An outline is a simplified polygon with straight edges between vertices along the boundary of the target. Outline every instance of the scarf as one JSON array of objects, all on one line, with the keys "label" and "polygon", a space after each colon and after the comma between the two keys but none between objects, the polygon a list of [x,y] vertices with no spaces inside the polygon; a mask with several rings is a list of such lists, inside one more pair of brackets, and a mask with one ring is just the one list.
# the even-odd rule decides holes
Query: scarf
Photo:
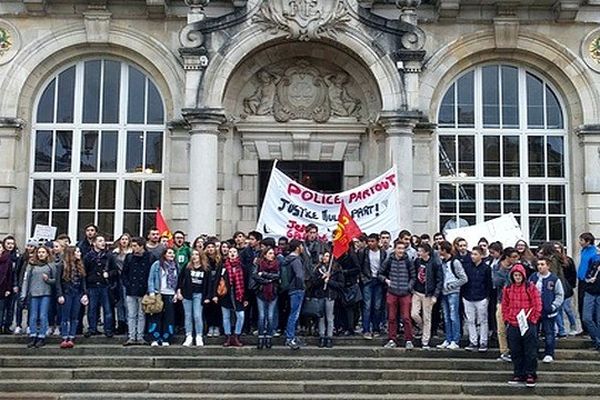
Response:
[{"label": "scarf", "polygon": [[166,268],[167,278],[167,284],[168,288],[172,289],[176,289],[177,287],[177,267],[175,262],[173,261],[164,261],[163,266],[161,267]]},{"label": "scarf", "polygon": [[[279,271],[279,267],[278,263],[276,259],[269,261],[265,259],[260,259],[258,266],[258,272],[272,273],[276,273]],[[263,285],[261,290],[265,300],[270,302],[276,298],[275,290],[275,286],[273,282],[271,282]]]},{"label": "scarf", "polygon": [[231,285],[234,289],[235,295],[235,300],[242,303],[244,298],[244,278],[243,271],[241,267],[241,262],[239,257],[232,261],[228,258],[225,263],[225,267],[229,278],[230,287]]}]

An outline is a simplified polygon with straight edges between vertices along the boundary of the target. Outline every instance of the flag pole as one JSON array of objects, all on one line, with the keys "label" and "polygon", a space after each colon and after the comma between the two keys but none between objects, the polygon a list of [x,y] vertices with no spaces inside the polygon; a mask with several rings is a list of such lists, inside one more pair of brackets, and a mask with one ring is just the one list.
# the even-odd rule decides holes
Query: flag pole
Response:
[{"label": "flag pole", "polygon": [[[334,258],[333,254],[331,254],[330,260],[327,272],[328,277],[330,277],[331,274],[332,266]],[[327,289],[328,282],[325,282],[324,286],[324,290],[328,290]]]}]

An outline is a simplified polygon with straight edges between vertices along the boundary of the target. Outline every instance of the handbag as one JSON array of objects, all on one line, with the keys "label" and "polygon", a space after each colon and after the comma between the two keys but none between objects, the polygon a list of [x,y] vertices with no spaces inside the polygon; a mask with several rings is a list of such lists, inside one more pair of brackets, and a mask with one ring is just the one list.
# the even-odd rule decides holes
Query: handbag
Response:
[{"label": "handbag", "polygon": [[228,294],[228,290],[224,277],[221,277],[218,284],[216,291],[216,293],[218,297],[223,297]]},{"label": "handbag", "polygon": [[164,303],[161,294],[156,294],[152,296],[147,294],[142,298],[142,306],[144,313],[151,315],[158,314],[162,312],[164,307]]},{"label": "handbag", "polygon": [[346,306],[354,304],[359,302],[363,300],[362,294],[358,283],[355,283],[351,286],[343,288],[342,293],[342,303]]},{"label": "handbag", "polygon": [[301,312],[302,315],[307,317],[322,318],[325,313],[325,298],[305,298]]}]

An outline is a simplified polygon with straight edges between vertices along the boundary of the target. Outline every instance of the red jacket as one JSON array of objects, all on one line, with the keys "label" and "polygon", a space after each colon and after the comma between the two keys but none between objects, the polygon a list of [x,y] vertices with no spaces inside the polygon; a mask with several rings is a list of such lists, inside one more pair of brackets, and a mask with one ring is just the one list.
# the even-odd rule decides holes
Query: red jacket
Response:
[{"label": "red jacket", "polygon": [[[542,303],[540,294],[535,285],[527,282],[525,269],[522,265],[516,264],[512,269],[510,273],[511,284],[507,286],[503,289],[502,302],[501,304],[503,320],[513,326],[518,326],[517,315],[523,308],[526,313],[530,312],[528,319],[532,324],[537,324],[541,316],[542,308]],[[520,271],[523,276],[523,283],[519,284],[514,283],[513,274]]]}]

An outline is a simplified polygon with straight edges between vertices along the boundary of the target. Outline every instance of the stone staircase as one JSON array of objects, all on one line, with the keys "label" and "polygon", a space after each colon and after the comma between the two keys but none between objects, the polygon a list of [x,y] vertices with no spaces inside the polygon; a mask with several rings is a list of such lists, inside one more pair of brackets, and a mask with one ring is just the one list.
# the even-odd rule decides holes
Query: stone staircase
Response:
[{"label": "stone staircase", "polygon": [[58,348],[59,338],[51,338],[45,348],[27,349],[25,336],[0,336],[0,399],[68,400],[227,399],[296,400],[321,399],[367,400],[382,399],[511,399],[600,399],[600,353],[589,350],[589,341],[582,338],[572,338],[559,341],[555,363],[540,364],[539,381],[535,389],[509,386],[506,382],[511,377],[512,365],[495,359],[499,352],[493,351],[483,354],[461,351],[383,349],[384,339],[369,341],[359,338],[336,338],[334,349],[318,349],[315,338],[306,339],[308,346],[296,352],[282,346],[283,340],[278,338],[273,349],[258,351],[251,345],[257,338],[245,337],[246,346],[242,348],[221,348],[221,339],[209,338],[204,348],[187,348],[177,345],[166,347],[121,347],[124,338],[101,338],[80,339],[74,349],[65,350]]}]

